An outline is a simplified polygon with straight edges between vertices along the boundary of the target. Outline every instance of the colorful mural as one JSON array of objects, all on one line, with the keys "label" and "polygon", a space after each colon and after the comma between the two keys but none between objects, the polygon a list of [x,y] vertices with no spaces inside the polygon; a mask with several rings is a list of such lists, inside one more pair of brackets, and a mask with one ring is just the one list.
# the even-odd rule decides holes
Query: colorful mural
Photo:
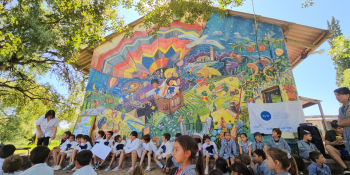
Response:
[{"label": "colorful mural", "polygon": [[136,26],[133,38],[124,38],[120,35],[95,49],[92,62],[84,103],[82,110],[87,114],[98,113],[95,130],[110,130],[125,137],[132,131],[150,133],[155,141],[167,132],[173,136],[178,132],[199,137],[205,134],[209,134],[214,142],[218,143],[224,137],[223,132],[231,132],[234,139],[242,132],[250,133],[249,124],[249,116],[246,103],[275,103],[284,101],[299,100],[281,28],[275,25],[259,22],[256,33],[254,26],[254,21],[240,17],[229,16],[224,19],[214,14],[209,22],[199,22],[189,26],[180,21],[175,21],[171,24],[171,28],[161,28],[156,38],[152,38],[141,25]]}]

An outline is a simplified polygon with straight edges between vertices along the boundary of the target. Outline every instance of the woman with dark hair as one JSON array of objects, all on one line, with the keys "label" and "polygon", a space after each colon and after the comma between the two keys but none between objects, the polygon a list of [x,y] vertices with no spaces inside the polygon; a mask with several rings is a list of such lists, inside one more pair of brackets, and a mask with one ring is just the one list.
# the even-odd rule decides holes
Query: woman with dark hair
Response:
[{"label": "woman with dark hair", "polygon": [[55,112],[54,110],[50,110],[44,115],[46,116],[42,116],[35,122],[36,128],[36,135],[38,139],[37,145],[44,145],[48,146],[50,138],[55,139],[57,131],[57,127],[59,126],[59,122],[58,118],[55,117]]},{"label": "woman with dark hair", "polygon": [[350,152],[350,111],[349,107],[350,103],[349,97],[350,99],[350,90],[346,87],[342,87],[335,90],[334,91],[336,98],[339,102],[343,104],[339,109],[338,122],[338,124],[339,126],[344,128],[343,131],[343,138],[345,146],[348,152]]}]

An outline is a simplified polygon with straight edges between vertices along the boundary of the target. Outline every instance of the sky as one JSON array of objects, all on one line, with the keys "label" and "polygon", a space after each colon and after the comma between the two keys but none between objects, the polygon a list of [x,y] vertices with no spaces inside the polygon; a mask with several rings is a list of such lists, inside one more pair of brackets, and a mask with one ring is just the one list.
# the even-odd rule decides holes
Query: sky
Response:
[{"label": "sky", "polygon": [[[348,8],[350,5],[350,0],[344,0],[332,1],[332,3],[328,0],[314,0],[315,2],[314,6],[307,8],[301,8],[301,3],[306,2],[303,0],[254,0],[255,14],[267,17],[295,23],[327,30],[327,20],[331,20],[333,15],[339,22],[344,36],[350,35],[350,19],[347,14]],[[335,99],[333,91],[337,88],[335,77],[336,72],[334,68],[333,62],[327,52],[323,54],[315,54],[308,57],[293,70],[294,77],[296,82],[297,89],[300,96],[321,100],[321,104],[325,115],[337,115],[340,105],[336,99]],[[125,20],[127,24],[132,22],[139,18],[138,13],[132,10],[121,9],[119,13],[124,14]],[[251,0],[246,0],[243,6],[239,7],[229,8],[232,10],[253,14],[253,10]],[[311,107],[304,109],[305,116],[316,115],[321,115],[317,105]],[[63,94],[67,94],[66,87],[62,87],[56,82],[51,81],[48,74],[47,77],[42,81],[50,81],[50,83],[56,86]],[[323,49],[327,51],[330,47],[327,41],[318,48]]]}]

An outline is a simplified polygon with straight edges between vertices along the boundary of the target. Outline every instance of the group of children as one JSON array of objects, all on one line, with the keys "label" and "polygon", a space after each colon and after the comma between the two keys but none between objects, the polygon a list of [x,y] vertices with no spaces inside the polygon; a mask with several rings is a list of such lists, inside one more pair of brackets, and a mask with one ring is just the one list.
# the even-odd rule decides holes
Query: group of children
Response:
[{"label": "group of children", "polygon": [[[125,157],[131,157],[132,165],[128,172],[130,172],[136,175],[143,171],[142,166],[143,162],[147,157],[147,163],[146,172],[151,171],[152,158],[162,170],[172,175],[191,175],[197,172],[201,175],[208,174],[220,174],[249,175],[253,174],[258,175],[270,175],[277,174],[282,175],[287,174],[296,175],[304,169],[304,165],[303,160],[296,162],[299,157],[294,157],[290,155],[291,149],[285,140],[281,138],[282,131],[278,127],[272,130],[272,137],[266,146],[262,141],[263,134],[259,133],[254,133],[255,142],[251,143],[245,133],[240,135],[241,140],[238,142],[239,154],[237,152],[236,143],[229,132],[224,132],[224,137],[221,141],[221,148],[219,153],[216,145],[207,134],[203,136],[203,146],[191,136],[176,134],[175,142],[170,142],[171,135],[165,132],[162,137],[162,143],[159,148],[151,141],[150,135],[144,135],[140,141],[137,131],[133,131],[125,142],[119,134],[113,138],[113,132],[109,131],[108,132],[100,131],[97,134],[97,140],[93,143],[89,136],[80,134],[76,136],[67,131],[63,135],[60,146],[50,150],[44,146],[39,146],[32,150],[30,157],[33,166],[21,174],[33,174],[34,170],[43,169],[42,171],[49,174],[53,174],[53,170],[60,170],[64,157],[70,157],[69,164],[63,170],[67,170],[75,166],[73,170],[76,170],[74,175],[96,175],[95,170],[101,170],[103,165],[107,159],[101,160],[90,151],[94,145],[102,144],[112,149],[109,156],[112,156],[111,161],[105,171],[117,171],[121,170]],[[317,174],[322,174],[327,175],[331,173],[327,165],[325,165],[325,159],[314,144],[310,143],[311,135],[308,131],[303,131],[303,139],[298,144],[301,158],[309,158],[314,162],[307,168],[310,175]],[[17,157],[13,156],[8,161],[4,159],[11,156],[15,150],[13,147],[6,145],[1,148],[0,155],[0,168],[3,162],[3,169],[5,173],[15,173],[19,168],[6,169],[5,167],[17,167],[6,164],[14,164],[19,161]],[[50,170],[45,162],[51,153],[54,158],[54,164]],[[209,173],[209,159],[215,159],[214,169]],[[112,165],[119,155],[119,165],[112,170]],[[141,158],[139,166],[136,165],[137,158]],[[165,160],[166,165],[162,164],[161,160]],[[197,159],[196,166],[192,163]],[[0,169],[0,175],[4,174]],[[204,158],[206,164],[204,167]]]}]

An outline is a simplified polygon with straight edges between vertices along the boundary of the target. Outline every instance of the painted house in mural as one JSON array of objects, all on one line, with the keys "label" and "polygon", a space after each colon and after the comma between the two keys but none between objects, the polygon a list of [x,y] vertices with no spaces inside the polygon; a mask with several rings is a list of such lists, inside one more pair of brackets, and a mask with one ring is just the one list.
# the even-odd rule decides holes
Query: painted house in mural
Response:
[{"label": "painted house in mural", "polygon": [[186,24],[181,20],[173,21],[170,28],[161,28],[156,39],[148,35],[146,29],[141,26],[143,17],[130,24],[134,30],[133,38],[123,38],[124,33],[114,33],[106,37],[106,41],[102,42],[93,49],[87,48],[81,51],[77,68],[89,73],[89,78],[81,114],[98,115],[95,130],[110,130],[123,136],[127,135],[132,131],[149,134],[153,137],[153,141],[158,143],[163,133],[169,132],[173,137],[176,133],[188,134],[198,137],[208,133],[217,144],[223,137],[223,132],[231,132],[234,139],[240,132],[250,133],[249,116],[246,103],[272,103],[299,100],[298,93],[292,70],[296,66],[332,35],[328,31],[259,16],[257,23],[257,32],[254,28],[254,15],[229,10],[229,14],[224,19],[214,14],[208,22],[197,22],[192,25]]}]

